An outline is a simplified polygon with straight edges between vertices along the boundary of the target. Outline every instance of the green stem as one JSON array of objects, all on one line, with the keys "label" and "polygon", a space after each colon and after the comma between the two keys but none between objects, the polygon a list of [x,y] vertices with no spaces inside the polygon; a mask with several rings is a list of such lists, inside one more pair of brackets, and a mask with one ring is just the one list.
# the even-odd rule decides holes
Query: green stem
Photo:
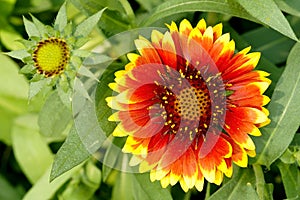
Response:
[{"label": "green stem", "polygon": [[119,1],[124,9],[127,15],[131,22],[131,25],[135,26],[135,16],[134,12],[132,8],[127,0],[119,0]]},{"label": "green stem", "polygon": [[258,164],[254,164],[253,166],[254,174],[255,172],[256,184],[256,190],[260,200],[263,200],[264,198],[264,189],[265,183],[263,171],[261,167],[262,166]]},{"label": "green stem", "polygon": [[210,184],[211,183],[207,182],[207,186],[206,190],[205,199],[208,199],[210,196]]}]

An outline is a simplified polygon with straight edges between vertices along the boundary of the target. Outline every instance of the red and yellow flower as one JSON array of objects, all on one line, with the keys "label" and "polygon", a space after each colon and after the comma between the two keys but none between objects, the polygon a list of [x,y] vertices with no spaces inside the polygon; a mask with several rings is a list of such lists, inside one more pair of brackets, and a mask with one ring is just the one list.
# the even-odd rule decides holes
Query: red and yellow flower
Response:
[{"label": "red and yellow flower", "polygon": [[151,35],[151,41],[141,37],[134,42],[140,54],[128,54],[129,62],[124,69],[116,72],[115,82],[108,85],[118,94],[106,99],[109,106],[117,111],[110,116],[109,120],[119,122],[113,133],[114,136],[128,137],[122,151],[133,154],[130,165],[139,165],[140,172],[150,171],[150,180],[160,180],[163,188],[179,182],[184,191],[196,187],[200,192],[203,188],[204,180],[220,185],[224,176],[231,177],[232,173],[232,163],[245,168],[248,163],[248,156],[255,156],[255,145],[249,135],[256,136],[261,136],[259,128],[269,123],[268,110],[263,107],[269,102],[269,98],[263,94],[270,84],[267,72],[254,70],[259,60],[261,54],[257,52],[249,53],[250,46],[235,54],[235,44],[228,33],[222,35],[222,23],[211,28],[202,18],[194,29],[188,20],[183,20],[178,27],[174,22],[168,25],[169,31],[162,33],[154,30]]}]

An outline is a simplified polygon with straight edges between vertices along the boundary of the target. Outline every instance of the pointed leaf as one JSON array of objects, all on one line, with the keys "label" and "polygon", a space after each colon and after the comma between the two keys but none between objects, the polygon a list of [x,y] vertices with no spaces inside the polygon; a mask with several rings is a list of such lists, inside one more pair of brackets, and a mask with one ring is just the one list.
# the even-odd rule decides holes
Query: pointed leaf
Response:
[{"label": "pointed leaf", "polygon": [[63,132],[72,119],[72,115],[70,110],[65,105],[61,100],[57,92],[55,92],[50,96],[49,96],[41,110],[39,114],[38,123],[40,128],[41,134],[42,134],[46,137],[53,138],[60,137]]},{"label": "pointed leaf", "polygon": [[280,157],[282,153],[286,150],[288,146],[291,142],[300,124],[298,117],[300,110],[300,89],[300,71],[298,70],[300,63],[300,43],[297,43],[290,52],[285,69],[274,91],[270,104],[268,105],[268,109],[270,113],[271,124],[261,129],[262,133],[263,133],[261,137],[253,138],[256,144],[258,156],[256,158],[256,163],[269,167],[276,159]]},{"label": "pointed leaf", "polygon": [[237,2],[251,15],[258,20],[264,24],[270,27],[288,37],[296,41],[298,40],[295,34],[287,20],[276,4],[273,0],[257,0],[253,1],[245,0],[234,0]]},{"label": "pointed leaf", "polygon": [[258,21],[257,20],[246,12],[244,8],[237,3],[233,1],[215,0],[179,0],[171,0],[164,3],[163,3],[155,9],[154,13],[143,22],[142,23],[143,26],[147,26],[162,18],[184,12],[193,12],[198,11],[211,12],[215,12],[230,15],[236,16],[250,20],[254,21]]},{"label": "pointed leaf", "polygon": [[27,57],[28,57],[32,56],[24,49],[20,49],[22,50],[17,50],[5,53],[5,54],[9,56],[17,59],[22,60]]},{"label": "pointed leaf", "polygon": [[112,200],[116,200],[120,199],[120,197],[125,200],[137,199],[150,200],[172,200],[172,197],[169,190],[165,188],[162,188],[159,182],[160,181],[151,182],[149,173],[139,174],[126,173],[124,172],[122,173],[120,172],[113,189],[112,198]]},{"label": "pointed leaf", "polygon": [[[291,49],[295,43],[295,41],[283,36],[283,35],[276,31],[267,27],[259,27],[259,28],[249,31],[242,35],[251,45],[256,51],[260,51],[265,57],[275,64],[279,64],[279,65],[286,62],[289,53]],[[300,33],[300,20],[296,20],[292,17],[287,17],[288,20],[295,32],[296,33]],[[272,71],[271,74],[273,73]]]},{"label": "pointed leaf", "polygon": [[79,74],[90,78],[93,79],[98,82],[98,79],[95,74],[90,71],[87,67],[83,66],[81,66],[78,72]]},{"label": "pointed leaf", "polygon": [[107,102],[105,101],[106,97],[111,96],[112,96],[113,92],[112,91],[108,86],[109,83],[113,82],[114,78],[114,73],[119,70],[122,66],[109,66],[105,71],[102,76],[101,75],[100,81],[97,87],[96,95],[95,96],[97,104],[96,105],[98,121],[102,129],[106,134],[106,135],[110,135],[114,129],[116,125],[116,123],[115,122],[111,122],[107,120],[109,116],[113,113],[112,109],[107,106]]},{"label": "pointed leaf", "polygon": [[92,101],[90,95],[89,95],[87,90],[84,86],[84,85],[81,81],[80,79],[76,78],[75,80],[74,89],[77,93],[78,94],[87,99],[90,101]]},{"label": "pointed leaf", "polygon": [[78,36],[76,37],[82,36],[84,37],[88,35],[94,29],[102,15],[103,11],[104,13],[105,8],[99,11],[95,14],[91,16],[85,20],[77,26],[75,32],[74,31],[74,36]]},{"label": "pointed leaf", "polygon": [[256,192],[254,188],[255,184],[255,177],[253,171],[250,169],[234,168],[234,175],[231,180],[230,180],[225,184],[211,196],[208,200],[215,200],[224,199],[229,200],[244,199],[259,200],[259,199]]},{"label": "pointed leaf", "polygon": [[278,169],[279,168],[281,175],[281,176],[287,197],[287,198],[291,199],[300,197],[300,173],[299,169],[296,164],[290,164],[292,165],[281,163],[283,162],[279,162],[277,165]]},{"label": "pointed leaf", "polygon": [[90,154],[86,149],[83,143],[74,126],[71,129],[69,134],[66,140],[55,156],[50,176],[50,181],[52,181],[63,174],[87,160],[90,156]]},{"label": "pointed leaf", "polygon": [[44,139],[41,136],[38,131],[37,122],[37,116],[33,115],[25,115],[17,118],[16,123],[12,131],[12,137],[14,154],[22,170],[27,177],[31,183],[35,183],[45,172],[52,162],[53,158],[51,151]]},{"label": "pointed leaf", "polygon": [[33,22],[38,30],[41,36],[43,36],[48,33],[46,26],[40,21],[32,15],[31,15]]},{"label": "pointed leaf", "polygon": [[156,200],[160,199],[167,200],[172,200],[172,197],[169,190],[165,188],[162,188],[159,181],[151,182],[149,173],[140,174],[136,173],[132,175],[134,179],[133,185],[134,191],[133,189],[135,199],[141,199]]},{"label": "pointed leaf", "polygon": [[35,82],[31,82],[29,88],[28,99],[30,100],[40,92],[42,91],[40,90],[45,90],[50,87],[48,86],[47,81],[46,79],[42,79],[42,80]]},{"label": "pointed leaf", "polygon": [[61,33],[63,31],[67,24],[67,17],[66,6],[66,2],[64,3],[63,4],[59,10],[54,23],[54,28],[58,29]]},{"label": "pointed leaf", "polygon": [[122,165],[124,165],[122,156],[123,156],[122,150],[121,150],[124,145],[125,141],[125,138],[119,138],[115,137],[112,142],[107,149],[104,156],[102,169],[103,173],[103,181],[105,182],[113,169],[121,169]]},{"label": "pointed leaf", "polygon": [[287,0],[275,0],[275,2],[281,10],[292,15],[300,17],[300,1],[296,0],[291,0],[285,1]]},{"label": "pointed leaf", "polygon": [[47,200],[52,199],[52,198],[59,189],[83,166],[80,165],[76,167],[67,172],[53,181],[49,183],[50,169],[48,169],[44,175],[40,178],[26,194],[23,198],[23,200]]},{"label": "pointed leaf", "polygon": [[84,173],[81,173],[80,176],[75,177],[69,182],[61,196],[62,199],[80,200],[87,199],[92,199],[93,196],[96,190],[99,188],[101,180],[101,172],[92,162],[88,162],[84,167]]},{"label": "pointed leaf", "polygon": [[28,20],[23,16],[23,21],[25,28],[26,31],[29,37],[29,38],[34,36],[36,37],[40,37],[40,33],[38,29],[37,28],[34,23]]}]

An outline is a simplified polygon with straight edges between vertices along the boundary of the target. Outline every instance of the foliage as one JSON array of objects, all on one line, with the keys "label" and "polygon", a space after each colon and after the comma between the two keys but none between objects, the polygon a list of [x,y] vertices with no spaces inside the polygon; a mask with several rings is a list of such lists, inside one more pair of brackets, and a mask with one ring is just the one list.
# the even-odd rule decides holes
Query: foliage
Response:
[{"label": "foliage", "polygon": [[[0,54],[1,65],[0,70],[0,151],[1,158],[0,175],[0,199],[46,199],[181,199],[200,198],[212,200],[225,199],[300,199],[300,121],[298,115],[300,111],[300,44],[298,40],[300,31],[300,2],[295,0],[259,0],[255,1],[239,0],[174,0],[166,1],[152,0],[148,1],[114,0],[70,0],[65,2],[61,0],[1,0],[0,21],[2,25],[0,29],[1,51],[6,53]],[[117,124],[107,121],[112,112],[106,104],[105,98],[113,94],[107,85],[114,80],[114,72],[122,68],[128,62],[124,55],[133,50],[133,41],[142,33],[147,36],[146,27],[164,27],[165,23],[176,22],[186,17],[195,23],[204,17],[211,26],[221,21],[234,40],[238,50],[251,45],[255,51],[263,52],[258,68],[269,72],[272,84],[267,93],[272,99],[267,107],[270,112],[271,124],[261,129],[262,136],[253,138],[257,148],[257,156],[250,160],[250,165],[244,169],[236,167],[232,178],[225,180],[221,186],[206,183],[204,192],[191,191],[185,194],[177,185],[163,190],[158,182],[150,182],[149,174],[129,173],[136,170],[125,164],[131,158],[119,151],[125,140],[109,136]],[[33,68],[19,62],[18,58],[27,63],[32,53],[21,49],[28,44],[26,32],[32,41],[49,31],[55,35],[66,34],[74,43],[74,48],[72,64],[76,67],[77,72],[65,80],[61,79],[58,84],[53,84],[46,80],[29,75]],[[63,83],[67,80],[72,86],[72,91],[65,92]],[[26,76],[17,73],[20,69]]]}]

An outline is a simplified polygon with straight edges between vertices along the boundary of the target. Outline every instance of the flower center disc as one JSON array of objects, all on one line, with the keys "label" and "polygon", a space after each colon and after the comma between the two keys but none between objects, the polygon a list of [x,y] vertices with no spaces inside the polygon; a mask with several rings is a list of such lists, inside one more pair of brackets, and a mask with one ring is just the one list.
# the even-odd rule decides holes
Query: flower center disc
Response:
[{"label": "flower center disc", "polygon": [[177,97],[175,101],[175,112],[176,112],[185,120],[200,120],[200,117],[204,115],[208,115],[209,109],[209,101],[210,103],[209,94],[205,92],[207,91],[202,91],[201,89],[197,89],[193,87],[189,87],[191,88],[187,88],[183,89]]},{"label": "flower center disc", "polygon": [[33,54],[33,61],[34,59],[35,66],[40,74],[43,74],[47,77],[59,74],[64,70],[69,60],[70,55],[69,50],[67,44],[64,40],[57,38],[50,38],[39,42]]}]

